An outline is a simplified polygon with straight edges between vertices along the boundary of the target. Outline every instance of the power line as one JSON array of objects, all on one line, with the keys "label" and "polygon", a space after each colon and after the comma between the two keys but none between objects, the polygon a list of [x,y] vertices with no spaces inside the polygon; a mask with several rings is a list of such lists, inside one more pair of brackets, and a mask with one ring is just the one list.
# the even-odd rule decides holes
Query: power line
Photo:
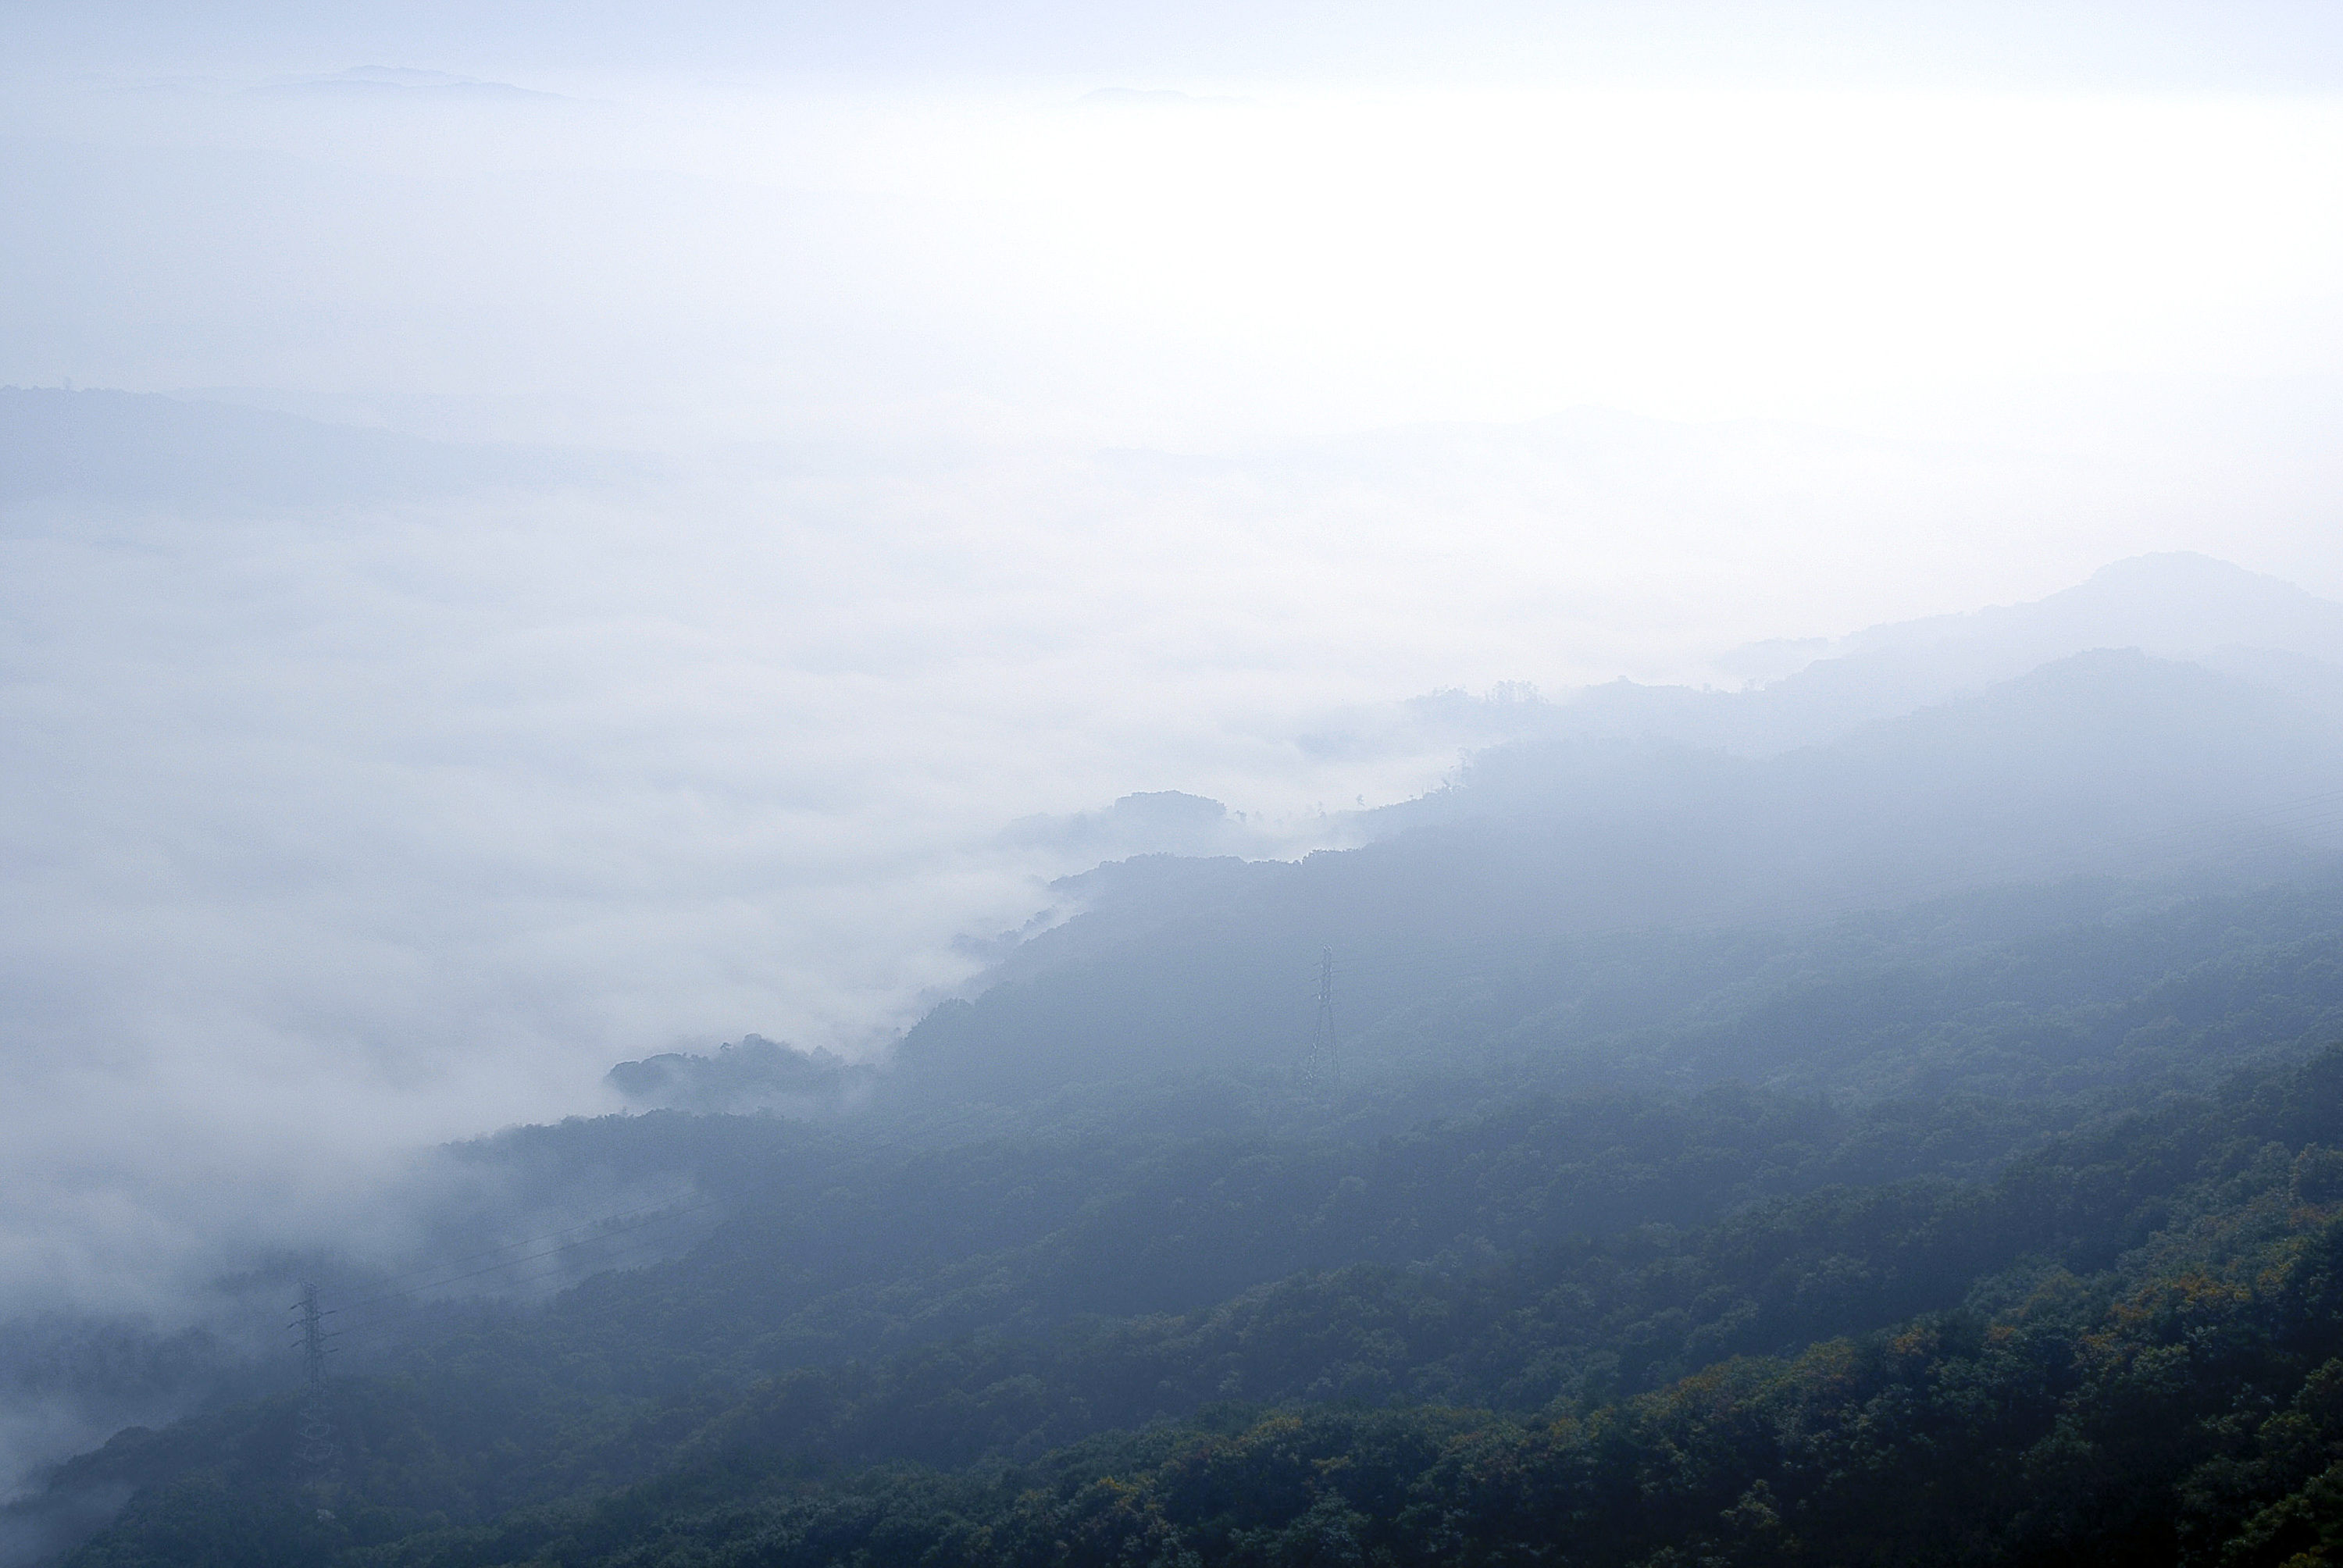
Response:
[{"label": "power line", "polygon": [[410,1279],[516,1248],[536,1246],[582,1231],[595,1232],[540,1251],[508,1259],[476,1269],[422,1282],[385,1291],[337,1310],[351,1312],[475,1279],[509,1268],[551,1257],[608,1239],[623,1231],[718,1207],[723,1200],[712,1197],[692,1204],[634,1211],[450,1261],[428,1269],[417,1270],[393,1279]]},{"label": "power line", "polygon": [[[619,1242],[605,1258],[627,1256],[668,1244],[664,1236],[638,1236],[623,1241],[626,1233],[719,1206],[721,1200],[712,1198],[692,1204],[632,1211],[441,1263],[438,1270],[518,1247],[528,1247],[566,1237],[576,1239],[473,1269],[383,1292],[324,1312],[321,1316],[354,1313],[456,1284],[553,1260],[585,1248]],[[364,1335],[397,1326],[394,1321],[377,1318],[375,1322],[346,1322],[339,1328],[325,1333],[327,1340]],[[563,1271],[558,1266],[523,1282],[558,1279]],[[393,1279],[412,1279],[435,1270],[417,1270]]]},{"label": "power line", "polygon": [[[346,1326],[327,1337],[344,1339],[362,1348],[380,1349],[393,1342],[402,1330],[411,1326],[407,1319],[377,1316],[372,1320]],[[612,1252],[598,1257],[590,1272],[598,1274],[628,1266],[631,1262],[654,1257],[668,1242],[663,1237],[640,1237]],[[557,1267],[535,1275],[503,1282],[508,1286],[532,1292],[523,1299],[532,1302],[545,1300],[563,1288],[565,1271]],[[539,1289],[550,1285],[552,1290]]]},{"label": "power line", "polygon": [[506,1242],[471,1253],[442,1260],[397,1273],[384,1276],[376,1283],[391,1285],[518,1248],[534,1246],[586,1231],[605,1230],[616,1224],[639,1217],[663,1215],[675,1209],[672,1203],[649,1205],[615,1213],[551,1232]]},{"label": "power line", "polygon": [[[638,1235],[622,1239],[624,1233],[602,1230],[600,1233],[408,1290],[379,1294],[343,1307],[319,1310],[318,1319],[373,1307],[429,1289],[486,1276],[528,1264],[544,1264],[584,1247],[612,1242],[618,1243],[594,1259],[593,1272],[601,1272],[651,1255],[670,1243],[671,1238],[662,1235]],[[371,1321],[346,1322],[335,1331],[317,1330],[319,1342],[342,1341],[381,1350],[405,1324],[400,1319],[377,1316]],[[505,1283],[528,1289],[552,1284],[558,1289],[567,1271],[557,1262],[553,1267]],[[680,1216],[715,1207],[717,1199],[705,1202],[656,1211],[652,1220]],[[599,1222],[550,1234],[554,1238],[605,1223]],[[322,1354],[338,1353],[339,1346],[322,1348]],[[305,1321],[295,1325],[301,1332]]]}]

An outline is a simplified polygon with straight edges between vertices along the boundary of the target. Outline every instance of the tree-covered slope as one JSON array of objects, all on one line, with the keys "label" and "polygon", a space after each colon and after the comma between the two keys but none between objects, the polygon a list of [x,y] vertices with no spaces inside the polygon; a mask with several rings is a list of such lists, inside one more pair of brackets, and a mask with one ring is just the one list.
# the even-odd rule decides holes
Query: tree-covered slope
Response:
[{"label": "tree-covered slope", "polygon": [[[478,1197],[433,1221],[423,1285],[322,1252],[263,1267],[322,1282],[346,1335],[328,1393],[334,1462],[301,1457],[299,1393],[232,1389],[195,1414],[75,1458],[3,1522],[32,1528],[128,1506],[84,1563],[965,1561],[1511,1560],[1572,1538],[1587,1562],[1762,1557],[2053,1561],[2230,1541],[2310,1473],[2253,1457],[2329,1356],[2320,1262],[2343,1130],[2343,873],[2258,792],[2317,778],[2335,749],[2293,710],[2202,670],[2105,655],[1813,751],[1765,758],[1524,749],[1364,849],[1285,865],[1163,859],[1106,868],[1070,890],[1085,910],[1012,950],[980,996],[937,1009],[884,1071],[847,1070],[762,1041],[659,1072],[783,1085],[787,1115],[650,1113],[513,1130],[447,1151],[447,1191]],[[2130,1442],[2132,1425],[2184,1431],[2095,1503],[2055,1444]],[[1336,950],[1336,1077],[1305,1073],[1319,955]],[[2157,1305],[2194,1292],[2239,1315],[2211,1331],[2244,1359],[2182,1365],[2203,1322]],[[549,1244],[475,1265],[454,1242],[470,1223]],[[2107,1354],[2172,1373],[2162,1392],[2095,1372]],[[2240,806],[2214,855],[2188,812]],[[2026,834],[2105,854],[2026,859]],[[2206,1413],[2225,1377],[2234,1432]],[[2114,874],[2143,840],[2153,874]]]},{"label": "tree-covered slope", "polygon": [[[288,1485],[289,1404],[214,1417],[192,1463],[147,1491],[76,1563],[665,1563],[1317,1561],[1858,1562],[2280,1561],[2334,1529],[2343,1432],[2343,1050],[2295,1069],[2245,1075],[2209,1097],[2173,1097],[2063,1136],[1984,1187],[1904,1182],[1766,1203],[1708,1225],[1410,1271],[1316,1271],[1192,1315],[1087,1324],[1038,1342],[980,1339],[729,1390],[707,1385],[608,1420],[574,1408],[538,1500],[500,1514],[478,1493],[497,1457],[446,1445],[489,1421],[500,1383],[473,1382],[458,1412],[408,1378],[352,1390],[341,1481],[324,1494]],[[1144,1413],[1146,1394],[1178,1378],[1242,1405],[1036,1452],[1057,1404],[1067,1426]],[[161,1434],[84,1461],[93,1473],[191,1436]],[[1578,1377],[1523,1379],[1575,1354]],[[481,1364],[508,1364],[509,1352],[481,1343]],[[628,1462],[649,1473],[611,1489]]]},{"label": "tree-covered slope", "polygon": [[[1342,1023],[1369,1053],[1450,1045],[1386,1027],[1467,987],[1503,986],[1513,1016],[1477,1019],[1473,1039],[1544,1015],[1584,1036],[1675,1020],[1707,996],[1805,948],[1812,929],[1847,910],[1898,910],[1962,888],[2051,887],[2075,876],[2198,875],[2234,888],[2330,854],[2343,760],[2330,718],[2283,695],[2204,669],[2110,650],[2065,660],[1971,698],[1862,729],[1833,744],[1757,760],[1653,743],[1527,743],[1483,754],[1458,788],[1392,810],[1377,841],[1288,864],[1161,859],[1104,869],[1060,890],[1071,917],[1010,953],[980,996],[940,1008],[909,1032],[899,1056],[903,1094],[1012,1103],[1072,1082],[1154,1076],[1172,1063],[1245,1071],[1310,1038],[1321,954],[1333,953]],[[1606,1009],[1576,1021],[1565,1014],[1597,995]]]}]

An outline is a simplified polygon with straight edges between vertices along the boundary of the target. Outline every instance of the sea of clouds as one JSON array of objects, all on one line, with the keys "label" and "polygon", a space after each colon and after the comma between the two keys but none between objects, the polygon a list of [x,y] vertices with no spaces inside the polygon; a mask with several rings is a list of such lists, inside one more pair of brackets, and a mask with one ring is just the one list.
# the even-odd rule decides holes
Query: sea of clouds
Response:
[{"label": "sea of clouds", "polygon": [[1342,814],[1431,789],[1503,722],[1457,729],[1405,704],[1423,692],[1765,674],[1734,649],[2043,595],[2141,550],[2194,548],[2343,594],[2337,454],[2343,116],[2319,95],[1610,82],[1145,75],[1135,55],[916,79],[659,52],[639,70],[608,35],[572,57],[448,28],[338,35],[253,15],[215,36],[58,24],[10,62],[0,124],[0,383],[132,388],[450,441],[561,443],[635,453],[631,478],[284,504],[69,498],[5,508],[0,553],[0,1317],[104,1305],[185,1319],[191,1283],[277,1246],[411,1247],[415,1149],[505,1124],[618,1108],[600,1077],[614,1061],[759,1034],[870,1060],[1108,841],[1072,829],[1136,791],[1183,790],[1242,812],[1249,852],[1299,854],[1354,831]]}]

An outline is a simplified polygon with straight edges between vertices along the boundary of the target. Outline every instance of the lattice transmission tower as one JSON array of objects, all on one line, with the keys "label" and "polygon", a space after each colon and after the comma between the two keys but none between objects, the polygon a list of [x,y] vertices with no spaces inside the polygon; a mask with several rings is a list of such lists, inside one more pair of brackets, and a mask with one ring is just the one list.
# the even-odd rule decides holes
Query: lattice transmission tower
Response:
[{"label": "lattice transmission tower", "polygon": [[1319,973],[1318,1006],[1310,1050],[1304,1064],[1304,1082],[1313,1094],[1330,1101],[1335,1096],[1338,1081],[1338,1062],[1333,1003],[1333,962],[1331,949],[1322,950]]},{"label": "lattice transmission tower", "polygon": [[326,1342],[329,1336],[323,1327],[323,1319],[332,1313],[321,1309],[319,1286],[304,1282],[300,1300],[291,1308],[296,1316],[291,1327],[305,1360],[306,1391],[297,1421],[296,1482],[321,1484],[331,1479],[337,1456],[327,1409],[324,1358],[331,1352]]}]

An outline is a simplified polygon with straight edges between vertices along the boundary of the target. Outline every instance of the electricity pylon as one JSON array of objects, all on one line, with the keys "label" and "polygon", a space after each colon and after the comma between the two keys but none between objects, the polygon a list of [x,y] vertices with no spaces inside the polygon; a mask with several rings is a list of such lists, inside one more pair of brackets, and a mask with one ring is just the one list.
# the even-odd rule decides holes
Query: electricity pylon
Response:
[{"label": "electricity pylon", "polygon": [[1303,1076],[1306,1086],[1316,1096],[1331,1101],[1336,1093],[1338,1072],[1332,994],[1333,966],[1331,949],[1322,950],[1319,975],[1318,1007],[1311,1047],[1304,1064]]},{"label": "electricity pylon", "polygon": [[327,1404],[325,1358],[329,1352],[321,1320],[330,1312],[321,1309],[319,1286],[305,1282],[300,1301],[292,1309],[297,1317],[293,1326],[305,1359],[306,1390],[297,1425],[296,1462],[297,1480],[320,1486],[331,1477],[337,1455]]}]

